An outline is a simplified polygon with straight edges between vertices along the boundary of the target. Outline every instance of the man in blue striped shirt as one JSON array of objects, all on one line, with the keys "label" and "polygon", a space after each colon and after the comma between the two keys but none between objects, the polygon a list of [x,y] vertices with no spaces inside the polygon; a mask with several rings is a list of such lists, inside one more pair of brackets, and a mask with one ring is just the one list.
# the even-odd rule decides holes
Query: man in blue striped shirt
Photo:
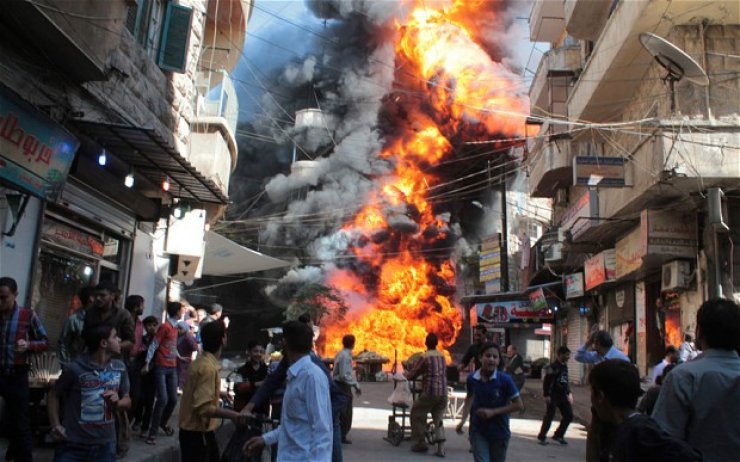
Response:
[{"label": "man in blue striped shirt", "polygon": [[[576,351],[575,360],[582,363],[591,364],[597,364],[610,359],[620,360],[630,362],[629,357],[614,346],[612,338],[607,331],[600,330],[593,333],[589,340]],[[592,415],[587,436],[587,451],[586,458],[587,462],[607,461],[615,429],[613,424],[601,421],[594,408],[592,406]]]}]

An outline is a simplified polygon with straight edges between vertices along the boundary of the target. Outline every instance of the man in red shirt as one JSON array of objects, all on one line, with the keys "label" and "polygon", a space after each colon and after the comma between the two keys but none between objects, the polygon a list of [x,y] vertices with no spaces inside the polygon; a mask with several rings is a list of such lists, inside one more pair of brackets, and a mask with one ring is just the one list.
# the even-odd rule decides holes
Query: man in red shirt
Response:
[{"label": "man in red shirt", "polygon": [[156,444],[156,437],[160,427],[167,436],[173,436],[174,430],[167,424],[176,405],[177,399],[177,343],[178,331],[176,326],[179,319],[184,315],[185,307],[179,302],[168,302],[167,308],[168,320],[161,325],[148,349],[145,365],[141,373],[149,373],[152,361],[154,362],[153,374],[155,378],[156,394],[156,403],[153,413],[148,437],[145,442],[151,445]]},{"label": "man in red shirt", "polygon": [[21,462],[30,462],[32,458],[32,437],[30,422],[28,373],[27,358],[28,353],[36,353],[48,349],[47,334],[40,320],[33,310],[21,307],[17,304],[18,286],[14,279],[7,277],[0,277],[0,395],[5,401],[5,417],[10,422],[11,438],[8,451],[14,460]]}]

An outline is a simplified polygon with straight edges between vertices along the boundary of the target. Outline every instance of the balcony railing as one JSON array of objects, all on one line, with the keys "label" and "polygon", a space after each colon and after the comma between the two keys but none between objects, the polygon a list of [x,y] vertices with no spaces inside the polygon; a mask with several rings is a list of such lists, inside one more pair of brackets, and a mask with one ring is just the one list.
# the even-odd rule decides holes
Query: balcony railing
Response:
[{"label": "balcony railing", "polygon": [[199,97],[200,101],[197,110],[197,117],[201,118],[206,117],[219,117],[226,120],[226,125],[231,132],[232,136],[235,136],[238,119],[239,107],[236,91],[234,85],[227,72],[223,70],[211,71],[199,72],[196,84],[198,88]]},{"label": "balcony railing", "polygon": [[553,49],[547,51],[540,62],[529,93],[533,114],[552,114],[553,112],[550,102],[560,101],[564,103],[567,99],[570,83],[577,70],[581,67],[580,56],[580,48],[577,44]]},{"label": "balcony railing", "polygon": [[550,141],[543,146],[541,151],[534,153],[534,157],[531,165],[530,178],[530,192],[533,197],[554,197],[557,188],[572,183],[572,161],[571,139],[564,138]]}]

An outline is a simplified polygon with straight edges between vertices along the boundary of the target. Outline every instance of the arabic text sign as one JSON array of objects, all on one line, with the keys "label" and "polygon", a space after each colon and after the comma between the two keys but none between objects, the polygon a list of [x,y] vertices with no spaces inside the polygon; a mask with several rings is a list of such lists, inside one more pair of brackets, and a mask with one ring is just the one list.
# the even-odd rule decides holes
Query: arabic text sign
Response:
[{"label": "arabic text sign", "polygon": [[62,127],[11,93],[0,88],[0,177],[41,198],[56,199],[62,188],[79,145],[79,141]]},{"label": "arabic text sign", "polygon": [[621,157],[578,156],[574,160],[574,185],[604,186],[625,186],[625,160]]}]

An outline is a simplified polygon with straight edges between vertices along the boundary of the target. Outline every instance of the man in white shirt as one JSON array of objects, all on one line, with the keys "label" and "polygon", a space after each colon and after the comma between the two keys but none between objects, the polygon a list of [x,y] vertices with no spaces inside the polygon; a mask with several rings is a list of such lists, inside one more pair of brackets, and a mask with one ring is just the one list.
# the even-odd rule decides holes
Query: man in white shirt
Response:
[{"label": "man in white shirt", "polygon": [[684,336],[684,342],[680,345],[678,355],[678,362],[681,363],[687,362],[696,358],[699,353],[696,349],[692,341],[693,339],[691,334],[686,333]]},{"label": "man in white shirt", "polygon": [[332,443],[333,439],[332,416],[329,388],[329,379],[323,371],[313,363],[309,355],[313,345],[313,332],[306,324],[296,321],[289,321],[283,327],[285,352],[290,364],[287,374],[287,384],[283,398],[280,426],[260,437],[254,437],[245,442],[244,449],[247,454],[266,445],[278,444],[277,462],[311,461],[326,462],[332,460]]},{"label": "man in white shirt", "polygon": [[333,376],[334,380],[342,390],[348,397],[349,401],[343,410],[340,414],[341,434],[341,439],[343,444],[351,444],[351,442],[347,437],[352,425],[352,410],[353,406],[352,399],[352,389],[354,389],[358,397],[362,394],[359,384],[353,375],[352,364],[352,351],[355,345],[355,339],[354,335],[348,334],[343,337],[342,341],[344,348],[337,353],[334,359]]},{"label": "man in white shirt", "polygon": [[678,357],[678,351],[674,346],[670,345],[665,349],[665,357],[660,363],[656,365],[653,371],[652,381],[652,385],[655,385],[657,378],[661,376],[666,366],[670,364],[676,364]]}]

